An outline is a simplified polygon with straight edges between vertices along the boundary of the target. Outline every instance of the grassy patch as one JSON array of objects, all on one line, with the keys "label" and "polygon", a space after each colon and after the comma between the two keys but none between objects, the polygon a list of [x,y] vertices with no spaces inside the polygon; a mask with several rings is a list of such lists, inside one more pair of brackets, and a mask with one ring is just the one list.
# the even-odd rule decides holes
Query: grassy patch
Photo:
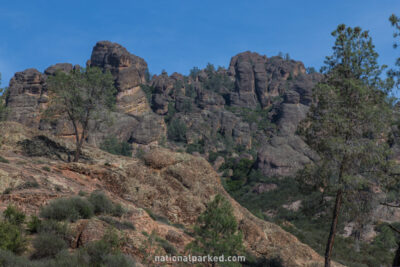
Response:
[{"label": "grassy patch", "polygon": [[119,230],[127,230],[125,229],[131,230],[135,230],[135,226],[131,222],[127,221],[119,221],[111,217],[107,216],[100,216],[99,219],[118,229]]},{"label": "grassy patch", "polygon": [[9,163],[9,160],[5,159],[4,157],[0,156],[0,163]]}]

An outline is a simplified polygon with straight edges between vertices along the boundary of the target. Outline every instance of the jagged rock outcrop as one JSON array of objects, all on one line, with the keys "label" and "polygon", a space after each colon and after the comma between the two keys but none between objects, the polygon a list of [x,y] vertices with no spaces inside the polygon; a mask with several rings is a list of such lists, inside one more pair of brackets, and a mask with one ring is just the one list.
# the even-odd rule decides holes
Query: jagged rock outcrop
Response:
[{"label": "jagged rock outcrop", "polygon": [[[230,98],[231,104],[243,107],[254,108],[258,105],[262,107],[266,107],[270,105],[276,97],[282,96],[287,90],[291,89],[298,90],[300,94],[307,98],[311,96],[312,88],[318,78],[311,75],[306,75],[305,67],[301,62],[292,60],[285,60],[279,57],[274,57],[268,58],[257,53],[247,51],[234,56],[231,60],[229,68],[229,75],[235,77],[235,92],[231,93]],[[303,104],[307,100],[302,100]],[[294,79],[296,82],[291,84]]]},{"label": "jagged rock outcrop", "polygon": [[31,68],[24,71],[15,73],[14,77],[10,80],[7,99],[6,100],[6,104],[9,109],[8,120],[19,122],[29,127],[38,127],[40,120],[40,110],[47,101],[47,95],[45,89],[45,76],[36,69]]},{"label": "jagged rock outcrop", "polygon": [[299,123],[306,117],[309,107],[300,103],[301,96],[298,92],[290,90],[286,92],[284,96],[284,102],[279,106],[276,117],[276,124],[278,128],[278,133],[266,144],[258,151],[257,160],[257,167],[261,170],[264,175],[271,176],[288,176],[293,175],[299,170],[307,164],[317,159],[318,157],[299,136],[296,135],[296,131]]},{"label": "jagged rock outcrop", "polygon": [[231,140],[233,146],[241,146],[247,149],[250,149],[252,144],[251,126],[232,113],[223,109],[216,108],[214,109],[206,109],[199,112],[187,113],[179,113],[174,117],[187,124],[187,131],[186,135],[187,143],[196,143],[203,139],[206,150],[222,150],[226,149],[226,144],[224,144],[224,139]]},{"label": "jagged rock outcrop", "polygon": [[119,93],[117,97],[119,110],[128,114],[139,115],[143,113],[148,112],[150,108],[145,96],[144,92],[140,89],[140,85],[146,83],[146,79],[147,63],[141,58],[128,52],[124,47],[118,44],[107,41],[100,41],[94,46],[91,57],[87,64],[90,66],[102,68],[104,70],[109,70],[115,79],[115,84]]},{"label": "jagged rock outcrop", "polygon": [[49,76],[56,75],[54,74],[58,71],[61,71],[67,73],[71,72],[74,69],[78,69],[81,67],[78,65],[73,66],[72,64],[68,63],[58,63],[56,64],[51,66],[47,68],[44,72],[45,75]]},{"label": "jagged rock outcrop", "polygon": [[[112,136],[116,137],[120,140],[136,142],[140,144],[147,144],[161,140],[161,136],[165,136],[166,130],[165,124],[161,118],[152,113],[145,94],[139,85],[145,82],[145,73],[148,66],[143,59],[131,54],[119,44],[104,41],[97,43],[93,50],[89,66],[95,66],[110,71],[113,75],[119,92],[117,96],[117,106],[119,111],[111,114],[113,123],[99,126],[93,125],[87,141],[97,146],[106,138]],[[48,131],[67,138],[74,138],[74,131],[72,125],[67,119],[60,117],[51,120],[42,116],[48,101],[46,82],[48,77],[53,75],[58,71],[68,72],[81,67],[67,63],[58,63],[47,68],[42,75],[37,69],[30,69],[16,73],[10,82],[9,92],[6,102],[9,111],[8,120],[16,121],[33,128]]]},{"label": "jagged rock outcrop", "polygon": [[152,79],[150,85],[154,91],[152,97],[153,109],[157,114],[164,115],[168,112],[168,106],[170,102],[174,102],[178,96],[182,96],[185,95],[184,80],[183,75],[177,73],[173,73],[170,77],[166,72],[162,72],[161,75],[155,75]]},{"label": "jagged rock outcrop", "polygon": [[197,95],[196,101],[199,107],[203,109],[208,109],[212,107],[218,107],[222,108],[226,103],[226,102],[223,97],[219,94],[215,92],[208,90],[206,90],[198,86],[196,91]]},{"label": "jagged rock outcrop", "polygon": [[132,132],[130,137],[128,140],[134,143],[141,144],[150,144],[157,141],[161,141],[166,135],[166,126],[163,118],[153,113],[148,113],[136,118],[139,120],[137,126],[132,128]]},{"label": "jagged rock outcrop", "polygon": [[[257,95],[257,93],[266,93],[267,83],[268,78],[266,73],[265,66],[268,57],[247,51],[232,57],[229,68],[230,75],[235,77],[235,92],[231,94],[230,99],[232,104],[235,105],[252,108],[257,106],[259,99],[257,98],[263,94]],[[262,99],[266,106],[268,103],[268,99]],[[269,92],[272,94],[278,95],[278,92]]]},{"label": "jagged rock outcrop", "polygon": [[147,63],[141,58],[130,53],[121,45],[107,41],[100,41],[94,46],[89,63],[90,66],[98,67],[111,72],[115,79],[117,89],[121,92],[132,88],[146,82],[145,78],[145,74],[147,67]]}]

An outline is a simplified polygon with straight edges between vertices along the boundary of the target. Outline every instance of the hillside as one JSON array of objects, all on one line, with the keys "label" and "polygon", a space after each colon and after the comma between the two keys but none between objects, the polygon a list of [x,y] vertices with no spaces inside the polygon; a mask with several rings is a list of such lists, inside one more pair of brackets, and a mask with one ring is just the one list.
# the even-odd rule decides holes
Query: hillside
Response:
[{"label": "hillside", "polygon": [[258,219],[230,197],[223,188],[216,173],[207,161],[202,158],[160,148],[152,149],[140,158],[131,158],[112,155],[91,146],[84,146],[84,160],[79,163],[67,162],[67,151],[73,148],[73,144],[46,133],[24,127],[20,123],[4,122],[0,124],[1,141],[0,156],[6,160],[0,163],[0,191],[4,192],[1,196],[0,208],[2,212],[11,203],[29,215],[37,214],[40,208],[51,200],[62,197],[74,196],[81,192],[89,193],[95,190],[102,190],[114,201],[121,204],[127,212],[120,218],[112,218],[108,221],[98,216],[87,220],[79,220],[70,225],[73,230],[70,247],[75,248],[101,238],[110,221],[130,222],[134,227],[121,229],[127,239],[123,251],[146,265],[150,252],[146,256],[141,249],[147,240],[146,233],[156,233],[159,237],[168,241],[179,253],[183,253],[184,247],[192,238],[187,233],[191,228],[198,215],[205,209],[205,205],[217,192],[225,195],[234,207],[234,213],[244,234],[245,245],[248,251],[259,257],[271,258],[280,256],[285,266],[313,266],[317,263],[322,263],[322,258],[316,253],[293,236],[274,224]]}]

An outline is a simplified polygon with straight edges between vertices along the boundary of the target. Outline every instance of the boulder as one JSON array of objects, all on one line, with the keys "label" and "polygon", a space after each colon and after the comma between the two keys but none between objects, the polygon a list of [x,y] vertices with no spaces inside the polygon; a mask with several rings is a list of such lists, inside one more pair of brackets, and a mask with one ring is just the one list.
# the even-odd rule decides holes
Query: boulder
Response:
[{"label": "boulder", "polygon": [[307,164],[318,158],[314,151],[309,148],[300,137],[295,135],[293,136],[274,136],[269,143],[265,145],[258,151],[256,165],[258,169],[260,169],[263,174],[267,176],[291,176],[293,175]]},{"label": "boulder", "polygon": [[52,65],[45,70],[44,73],[45,75],[50,76],[54,75],[57,71],[61,71],[67,73],[71,72],[74,68],[74,67],[72,64],[68,63],[58,63],[54,65]]}]

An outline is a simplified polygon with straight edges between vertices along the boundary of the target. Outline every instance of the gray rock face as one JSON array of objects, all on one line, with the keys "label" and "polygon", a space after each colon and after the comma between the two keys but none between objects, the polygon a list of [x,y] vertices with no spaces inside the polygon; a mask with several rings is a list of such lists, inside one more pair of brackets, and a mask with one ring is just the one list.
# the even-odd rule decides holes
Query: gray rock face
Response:
[{"label": "gray rock face", "polygon": [[45,102],[47,102],[47,94],[45,90],[45,76],[35,69],[28,69],[21,72],[17,72],[11,80],[9,86],[9,94],[6,100],[6,104],[10,111],[8,115],[8,120],[19,122],[29,127],[38,127],[40,119],[40,108],[44,106]]},{"label": "gray rock face", "polygon": [[292,90],[287,92],[284,95],[284,102],[290,104],[296,104],[300,103],[300,94],[297,92]]},{"label": "gray rock face", "polygon": [[68,63],[58,63],[56,64],[51,66],[47,68],[44,72],[45,75],[50,76],[54,75],[57,71],[62,71],[67,73],[71,72],[74,68],[72,64]]},{"label": "gray rock face", "polygon": [[272,137],[269,143],[264,145],[258,152],[257,159],[257,167],[262,171],[264,175],[271,176],[289,176],[293,175],[305,165],[318,158],[315,152],[310,149],[300,137],[295,134],[299,123],[306,117],[309,107],[299,103],[300,97],[298,93],[294,91],[288,91],[285,95],[285,102],[280,105],[277,116],[278,135]]},{"label": "gray rock face", "polygon": [[218,137],[219,136],[229,140],[236,146],[240,145],[248,149],[251,148],[252,141],[250,125],[243,121],[232,113],[223,109],[215,108],[200,110],[200,112],[188,113],[186,114],[180,113],[175,116],[186,124],[188,129],[186,136],[188,143],[194,143],[200,140],[205,140],[205,146],[210,149],[223,149],[225,146]]},{"label": "gray rock face", "polygon": [[108,137],[115,137],[119,140],[127,141],[133,143],[146,145],[161,140],[162,136],[165,136],[166,128],[162,118],[154,114],[150,113],[135,117],[120,113],[112,112],[113,124],[103,124],[90,134],[88,142],[98,147],[104,139]]},{"label": "gray rock face", "polygon": [[235,91],[231,95],[231,101],[233,105],[251,108],[255,107],[259,104],[263,107],[269,106],[271,103],[273,98],[283,94],[288,86],[287,81],[296,78],[297,76],[305,74],[305,69],[302,63],[291,60],[284,60],[278,57],[266,58],[268,57],[247,51],[234,56],[231,60],[229,68],[229,74],[234,77],[236,81],[235,86]]},{"label": "gray rock face", "polygon": [[147,64],[143,59],[128,52],[125,48],[118,44],[107,41],[99,41],[93,49],[89,65],[101,68],[105,70],[109,70],[114,76],[117,88],[120,92],[137,86],[145,82],[145,73],[147,68]]},{"label": "gray rock face", "polygon": [[274,136],[271,140],[269,144],[265,145],[258,151],[256,164],[265,176],[289,176],[293,175],[304,166],[312,161],[317,159],[317,154],[308,147],[300,137],[293,135],[295,136]]},{"label": "gray rock face", "polygon": [[131,128],[131,135],[129,141],[139,144],[144,144],[146,145],[156,141],[161,141],[162,137],[166,135],[166,126],[164,122],[163,118],[153,113],[149,113],[137,118],[139,123],[134,127]]},{"label": "gray rock face", "polygon": [[285,60],[279,57],[271,57],[271,58],[247,51],[234,56],[231,60],[228,73],[235,78],[235,91],[230,94],[231,104],[243,107],[254,108],[259,104],[262,108],[270,105],[276,97],[282,96],[286,91],[290,90],[297,91],[301,97],[300,102],[307,105],[311,102],[312,89],[316,82],[322,79],[322,75],[317,73],[306,75],[304,65],[300,62],[292,60]]},{"label": "gray rock face", "polygon": [[200,108],[204,109],[213,106],[219,107],[223,107],[225,105],[225,101],[224,99],[221,95],[209,90],[204,90],[206,89],[199,88],[197,91],[197,96],[196,101]]},{"label": "gray rock face", "polygon": [[[323,76],[318,73],[310,74],[306,74],[303,63],[292,60],[285,60],[279,57],[275,57],[267,58],[256,53],[244,52],[232,58],[229,69],[229,74],[235,77],[236,81],[235,92],[231,93],[230,98],[232,105],[250,108],[254,108],[258,105],[264,108],[273,104],[275,107],[271,113],[277,126],[277,134],[273,135],[268,143],[263,145],[258,151],[257,166],[267,176],[279,175],[289,176],[294,174],[306,164],[318,158],[296,133],[299,122],[305,118],[312,100],[312,90],[316,83],[322,80]],[[283,95],[283,101],[277,103],[275,99],[279,100]]]},{"label": "gray rock face", "polygon": [[132,115],[140,115],[149,111],[150,107],[145,95],[139,86],[146,83],[146,76],[147,64],[143,59],[128,52],[125,48],[118,44],[107,41],[102,41],[97,43],[93,49],[91,57],[87,64],[92,67],[98,67],[111,72],[115,80],[115,84],[118,91],[117,100],[117,107],[120,112]]},{"label": "gray rock face", "polygon": [[155,75],[152,80],[150,85],[154,88],[154,93],[152,97],[152,104],[153,111],[160,115],[165,115],[168,111],[168,106],[169,102],[172,102],[176,100],[178,96],[183,96],[185,93],[184,83],[184,79],[183,75],[177,73],[173,73],[170,77],[165,71],[160,75]]}]

